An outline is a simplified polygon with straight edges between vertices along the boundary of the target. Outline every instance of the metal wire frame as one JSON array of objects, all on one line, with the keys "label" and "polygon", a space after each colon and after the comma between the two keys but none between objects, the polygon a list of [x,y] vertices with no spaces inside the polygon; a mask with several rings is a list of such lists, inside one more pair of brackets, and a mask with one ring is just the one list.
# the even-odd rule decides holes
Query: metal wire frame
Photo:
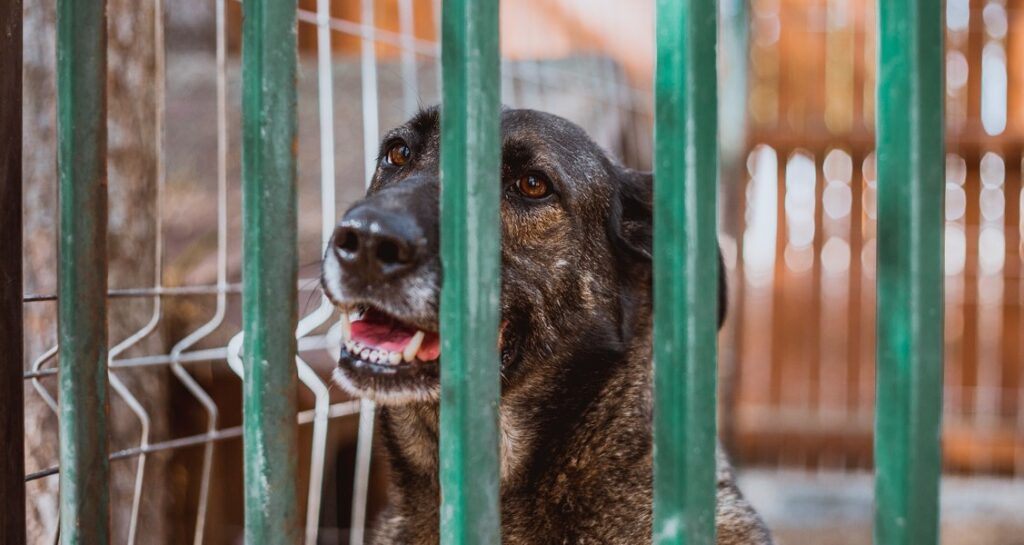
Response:
[{"label": "metal wire frame", "polygon": [[[159,291],[162,280],[162,217],[161,200],[164,183],[163,126],[164,118],[164,92],[165,58],[163,44],[163,0],[155,0],[153,24],[155,45],[156,99],[154,105],[156,112],[155,119],[157,140],[156,151],[157,177],[155,197],[155,214],[154,287]],[[144,449],[148,444],[151,420],[145,408],[113,371],[108,369],[108,379],[115,392],[126,404],[139,421],[140,427],[139,449]],[[111,348],[108,353],[108,362],[148,336],[155,330],[161,315],[160,297],[156,295],[153,299],[153,311],[147,323]],[[137,532],[137,524],[142,492],[146,457],[143,453],[138,460],[134,484],[129,527],[128,544],[134,545]],[[39,381],[39,377],[32,377],[33,386],[50,410],[59,417],[58,404]],[[33,371],[38,372],[43,364],[52,359],[57,353],[59,345],[55,345],[34,361]],[[59,538],[59,525],[52,538],[55,544]]]},{"label": "metal wire frame", "polygon": [[[229,284],[222,289],[218,285],[167,287],[113,289],[108,291],[108,298],[132,298],[190,296],[199,295],[215,295],[221,292],[232,294],[241,292],[241,284]],[[28,294],[23,299],[23,303],[56,302],[59,297],[55,294]]]},{"label": "metal wire frame", "polygon": [[[185,352],[220,326],[225,316],[227,293],[240,291],[240,286],[227,284],[227,211],[226,24],[224,0],[216,2],[217,38],[218,197],[217,286],[198,286],[166,289],[162,285],[162,189],[164,182],[163,141],[164,76],[163,29],[161,0],[155,0],[157,49],[157,99],[158,179],[156,197],[156,258],[153,288],[112,290],[111,297],[151,297],[154,302],[152,317],[143,327],[110,350],[111,368],[169,364],[177,378],[202,405],[209,416],[206,434],[149,445],[149,415],[142,405],[111,370],[109,377],[110,383],[140,421],[142,431],[138,447],[111,454],[111,459],[138,458],[128,542],[135,542],[146,455],[151,452],[201,444],[205,445],[199,504],[196,516],[194,543],[199,544],[203,539],[211,469],[213,441],[239,436],[241,429],[216,430],[217,405],[181,364],[227,358],[233,364],[228,348]],[[208,293],[217,295],[216,309],[211,319],[177,343],[168,356],[150,356],[117,362],[116,357],[154,331],[161,317],[161,298],[166,295],[190,295]],[[307,544],[316,542],[326,439],[326,422],[330,418],[352,414],[352,403],[330,406],[327,387],[301,358],[297,360],[301,381],[313,391],[317,401],[312,416],[314,440],[306,535]],[[321,32],[327,39],[328,46],[322,48],[320,68],[328,72],[322,79],[321,94],[326,97],[322,104],[322,150],[324,202],[324,245],[329,239],[334,220],[333,128],[332,124],[329,32]],[[56,373],[56,369],[42,369],[57,354],[54,346],[33,362],[32,371],[25,374],[46,404],[56,413],[58,405],[39,380]],[[301,322],[297,335],[303,337],[329,318],[333,311],[326,298],[320,308]],[[26,475],[27,481],[58,473],[55,466]],[[31,295],[24,298],[26,302],[55,301],[56,295]],[[330,7],[326,1],[321,0],[319,10],[324,17]],[[309,421],[310,412],[299,414],[299,423]],[[313,342],[316,348],[324,349],[323,342]],[[299,348],[308,349],[311,343],[306,342]]]},{"label": "metal wire frame", "polygon": [[[137,446],[110,453],[111,461],[138,458],[131,513],[129,544],[136,541],[140,500],[145,480],[145,458],[152,453],[203,445],[204,453],[193,543],[202,544],[206,525],[214,443],[241,436],[241,427],[217,429],[218,408],[214,400],[188,372],[186,364],[223,361],[241,378],[243,374],[240,354],[243,334],[238,333],[223,347],[197,349],[193,348],[224,323],[227,296],[241,293],[241,284],[227,283],[227,219],[226,33],[225,0],[216,1],[217,134],[217,280],[215,284],[170,287],[162,285],[162,195],[164,182],[163,125],[165,63],[162,46],[157,48],[158,170],[155,277],[152,286],[108,290],[109,298],[145,298],[154,301],[153,313],[145,325],[111,349],[109,359],[111,385],[140,421],[142,428]],[[321,181],[321,245],[326,249],[337,217],[334,188],[333,85],[331,75],[331,32],[339,32],[359,37],[362,45],[360,58],[365,178],[367,186],[375,165],[379,129],[376,42],[398,46],[403,84],[402,109],[410,116],[418,107],[419,82],[416,57],[439,60],[438,42],[417,38],[413,32],[413,1],[399,0],[399,33],[377,28],[373,20],[374,0],[361,0],[362,21],[357,23],[330,16],[330,0],[318,0],[316,12],[299,9],[299,21],[317,26]],[[335,310],[323,297],[319,306],[300,320],[296,331],[300,355],[296,359],[300,382],[315,395],[314,409],[298,413],[298,424],[313,424],[305,535],[306,544],[316,543],[326,445],[328,420],[360,413],[350,543],[363,543],[375,408],[371,402],[346,402],[330,405],[327,386],[300,354],[326,349],[336,357],[340,348],[342,321],[331,322]],[[150,443],[148,412],[114,374],[117,370],[169,365],[175,376],[205,410],[208,423],[203,433]],[[512,85],[514,103],[543,102],[548,91],[562,90],[558,83],[549,81],[547,75],[558,75],[561,83],[573,77],[587,88],[600,90],[592,95],[595,101],[627,111],[650,113],[650,103],[645,94],[609,73],[591,79],[572,71],[522,62],[505,71],[504,80],[529,87],[529,94]],[[155,330],[162,315],[161,302],[164,297],[185,297],[212,294],[217,301],[212,318],[177,342],[168,354],[119,357]],[[58,405],[40,380],[58,372],[47,364],[56,356],[56,346],[39,355],[24,376],[53,411]],[[57,474],[60,467],[50,466],[26,475],[26,482]],[[22,299],[27,303],[56,302],[56,294],[29,294]],[[162,7],[157,8],[157,39],[162,44]],[[305,291],[310,279],[299,280],[299,289]],[[311,334],[324,326],[328,327],[326,334]]]},{"label": "metal wire frame", "polygon": [[[374,19],[374,0],[361,0],[361,20],[366,30],[361,36],[361,52],[360,59],[364,165],[364,183],[369,186],[371,177],[376,167],[376,150],[379,139],[378,107],[377,92],[378,88],[376,64],[376,46],[375,37],[378,31]],[[353,486],[353,494],[349,543],[353,545],[362,545],[364,541],[370,465],[372,454],[372,441],[374,426],[375,405],[372,401],[363,399],[361,405],[357,444],[355,476]],[[408,96],[409,87],[404,85],[405,92]],[[411,41],[411,35],[405,42]]]},{"label": "metal wire frame", "polygon": [[[112,461],[123,460],[148,454],[185,448],[204,444],[211,441],[219,441],[241,437],[242,431],[241,425],[220,429],[211,434],[205,433],[182,437],[149,444],[144,447],[135,447],[114,452],[108,457]],[[358,414],[360,401],[348,401],[331,404],[324,413],[328,419],[333,419]],[[25,481],[28,482],[56,474],[60,471],[59,466],[51,466],[25,475]],[[313,423],[318,414],[316,409],[297,412],[297,424],[302,425]]]},{"label": "metal wire frame", "polygon": [[[109,367],[115,369],[160,366],[170,365],[174,360],[181,364],[220,361],[225,360],[230,350],[226,347],[199,349],[182,353],[175,359],[168,354],[150,355],[118,359],[112,361]],[[57,375],[57,368],[42,368],[44,364],[55,356],[58,347],[54,346],[49,349],[33,362],[32,370],[23,373],[23,378],[27,380],[33,380],[35,384],[39,379]],[[325,335],[302,338],[299,343],[299,351],[323,350],[337,345],[333,337]]]},{"label": "metal wire frame", "polygon": [[[241,283],[226,283],[223,287],[216,284],[205,285],[123,288],[109,289],[107,296],[110,299],[139,298],[159,297],[163,298],[172,297],[183,297],[220,294],[235,295],[241,294]],[[24,303],[56,302],[59,297],[55,294],[28,294],[23,299]],[[309,288],[309,286],[316,282],[317,278],[300,278],[297,283],[297,288],[300,292],[319,288]]]},{"label": "metal wire frame", "polygon": [[[325,251],[330,243],[336,215],[333,110],[333,92],[331,35],[326,23],[329,14],[330,0],[317,0],[318,23],[317,27],[318,51],[318,94],[321,168],[321,250]],[[298,378],[315,395],[315,411],[310,466],[305,533],[306,545],[315,545],[317,540],[326,448],[329,396],[329,389],[305,361],[297,354]],[[321,296],[320,307],[297,323],[296,337],[301,339],[329,320],[334,315],[334,307],[325,296]]]},{"label": "metal wire frame", "polygon": [[[548,66],[540,68],[540,64],[534,61],[525,61],[511,65],[511,69],[502,69],[502,79],[516,81],[531,85],[536,89],[539,100],[543,100],[545,92],[565,90],[545,77],[545,73],[571,78],[582,79],[581,84],[595,88],[602,87],[611,92],[594,94],[592,98],[626,110],[651,115],[653,104],[648,92],[613,78],[593,78],[575,71]],[[415,37],[405,30],[398,32],[377,28],[364,22],[360,23],[337,17],[329,17],[329,25],[331,29],[340,33],[399,48],[401,62],[406,63],[402,68],[404,80],[410,57],[420,56],[440,60],[438,42]],[[318,18],[314,12],[300,8],[297,16],[301,22],[317,23]],[[399,12],[399,25],[402,30],[404,12]],[[408,0],[400,0],[399,9],[404,10]],[[407,109],[409,103],[404,101]],[[244,0],[234,0],[240,3]]]},{"label": "metal wire frame", "polygon": [[[406,36],[404,30],[398,33],[382,30],[374,30],[372,26],[329,17],[326,25],[333,30],[359,36],[366,40],[397,45],[402,48],[403,63],[406,55],[413,58],[417,55],[435,57],[436,51],[425,49],[425,46],[434,46],[433,42]],[[200,294],[223,294],[236,292],[237,288],[232,285],[223,287],[219,286],[193,286],[177,288],[160,287],[125,290],[112,290],[111,297],[137,297],[184,296]],[[513,65],[517,73],[505,77],[506,81],[516,80],[529,84],[542,100],[544,91],[552,87],[544,79],[536,64],[522,63]],[[231,351],[227,348],[217,348],[182,353],[179,362],[224,360]],[[111,368],[148,365],[166,365],[171,363],[168,356],[158,355],[121,359],[112,359]],[[620,105],[629,103],[632,88],[612,83],[612,78],[607,78],[602,81],[605,96],[613,97],[609,102]],[[192,441],[182,446],[195,445],[238,436],[229,428],[212,434],[205,434],[174,441]],[[57,372],[40,367],[50,358],[44,353],[33,365],[33,371],[25,374],[25,379],[32,379],[35,387],[39,379]],[[336,322],[324,336],[305,337],[306,341],[319,340],[324,346],[335,347],[340,333],[340,326]],[[54,300],[55,296],[40,295],[26,297],[26,302]],[[313,20],[299,13],[302,21],[315,21],[319,28],[325,26],[319,12]],[[41,393],[48,404],[53,403],[52,397],[42,389]],[[136,448],[139,455],[154,451],[148,448]],[[1024,412],[1020,412],[1017,419],[1024,427]],[[368,446],[368,442],[360,442],[360,452]],[[308,414],[312,420],[317,414],[315,410]],[[149,446],[168,445],[170,441]],[[1021,449],[1021,460],[1024,461],[1024,449]],[[1018,471],[1024,467],[1023,462],[1018,464]],[[515,87],[509,87],[515,92],[520,91]],[[515,98],[512,102],[519,102],[521,98]],[[1008,201],[1011,194],[1006,191]],[[121,454],[113,453],[112,458]]]},{"label": "metal wire frame", "polygon": [[[325,251],[331,239],[336,219],[334,182],[333,87],[331,64],[330,25],[329,1],[318,0],[316,17],[311,22],[317,25],[318,49],[318,79],[321,163],[321,248]],[[297,357],[299,380],[315,394],[313,445],[311,449],[310,474],[305,532],[306,544],[311,545],[316,542],[327,432],[328,389],[312,369],[301,357]],[[371,402],[361,401],[360,417],[352,523],[350,543],[361,544],[364,533],[370,457],[372,453],[373,407]],[[373,41],[364,39],[360,66],[362,75],[365,175],[367,185],[375,164],[377,141],[379,137],[376,72],[376,55]],[[300,321],[295,335],[301,340],[330,319],[334,313],[334,307],[326,297],[321,297],[320,306]],[[244,376],[240,353],[244,338],[242,333],[238,333],[228,342],[227,357],[230,367],[240,377]],[[364,0],[362,4],[363,16],[368,19],[372,28],[373,0]],[[339,329],[334,326],[331,338],[340,345]]]},{"label": "metal wire frame", "polygon": [[[163,246],[162,223],[162,197],[166,179],[164,148],[166,56],[165,55],[163,13],[163,0],[154,0],[154,26],[156,87],[155,100],[156,171],[155,212],[154,217],[155,226],[154,273],[153,285],[159,289],[162,284]],[[139,420],[140,426],[139,448],[144,449],[149,442],[151,420],[145,408],[109,367],[109,363],[116,357],[151,334],[156,329],[161,317],[161,297],[153,297],[153,309],[150,321],[140,329],[110,350],[108,356],[108,374],[111,385],[115,391],[126,403]],[[138,457],[129,524],[128,545],[134,545],[136,541],[140,508],[144,481],[146,456],[143,454]]]},{"label": "metal wire frame", "polygon": [[[228,357],[230,346],[226,347],[196,350],[184,353],[175,360],[169,355],[144,356],[115,360],[110,367],[115,369],[160,366],[168,365],[175,361],[182,363],[191,363],[210,362],[224,360]],[[24,373],[24,378],[31,381],[42,389],[39,394],[51,400],[53,399],[45,388],[37,380],[58,374],[54,368],[42,368],[43,364],[52,359],[56,353],[56,347],[51,347],[33,362],[32,368],[36,370]],[[335,349],[339,346],[336,340],[337,335],[326,334],[324,335],[304,337],[299,343],[299,352],[305,352]]]},{"label": "metal wire frame", "polygon": [[[175,376],[196,400],[200,402],[207,414],[207,435],[215,433],[217,427],[218,407],[212,398],[181,364],[180,359],[182,353],[218,329],[224,319],[226,307],[227,261],[227,160],[226,50],[226,21],[224,0],[218,0],[215,4],[216,47],[217,141],[217,290],[215,311],[213,317],[173,346],[170,353],[170,367]],[[200,488],[193,539],[195,545],[202,544],[205,527],[212,465],[213,441],[204,444],[200,483]]]}]

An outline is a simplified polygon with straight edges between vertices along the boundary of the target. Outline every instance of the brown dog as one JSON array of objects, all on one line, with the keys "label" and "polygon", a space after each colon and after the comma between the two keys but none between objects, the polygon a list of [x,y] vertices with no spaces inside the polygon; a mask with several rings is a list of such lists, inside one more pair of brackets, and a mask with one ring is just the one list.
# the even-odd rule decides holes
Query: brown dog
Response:
[{"label": "brown dog", "polygon": [[[651,175],[626,169],[608,157],[578,126],[556,116],[528,110],[505,110],[502,115],[502,162],[501,501],[504,544],[642,544],[651,540],[652,454],[651,421]],[[439,208],[439,117],[437,108],[424,111],[384,137],[377,169],[366,198],[351,207],[340,222],[323,265],[323,289],[343,311],[355,313],[334,379],[352,394],[381,402],[380,423],[392,470],[390,503],[375,529],[373,544],[430,545],[439,542],[438,427],[439,364],[438,309],[441,272],[438,252]],[[718,544],[769,544],[772,540],[755,512],[740,495],[728,465],[720,455],[717,518]]]}]

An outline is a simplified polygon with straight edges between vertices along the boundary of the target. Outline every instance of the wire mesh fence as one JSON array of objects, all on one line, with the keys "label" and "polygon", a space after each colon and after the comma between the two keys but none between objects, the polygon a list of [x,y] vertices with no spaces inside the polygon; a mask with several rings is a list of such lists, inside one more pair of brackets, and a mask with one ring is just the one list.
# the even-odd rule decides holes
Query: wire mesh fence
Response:
[{"label": "wire mesh fence", "polygon": [[[739,105],[724,99],[723,108],[749,109],[733,148],[742,149],[734,177],[723,176],[722,244],[735,301],[725,334],[726,385],[725,427],[740,461],[752,464],[856,470],[870,467],[874,395],[875,156],[873,152],[874,8],[870,1],[759,1],[722,3],[723,23],[742,20],[738,56],[724,55],[723,89],[735,84],[749,90]],[[165,14],[195,6],[154,0],[155,86],[152,143],[157,152],[155,188],[148,203],[134,203],[151,211],[152,276],[144,285],[111,285],[109,307],[132,318],[130,331],[109,343],[109,378],[114,400],[135,419],[130,437],[117,437],[109,459],[115,464],[132,464],[130,500],[113,508],[127,514],[123,542],[145,542],[141,511],[147,496],[163,494],[148,462],[167,453],[190,451],[177,524],[195,544],[230,539],[239,515],[219,505],[237,490],[240,449],[229,445],[242,434],[237,395],[241,377],[238,54],[239,2],[219,0],[208,6],[215,24],[201,38],[213,46],[212,58],[183,53],[165,43]],[[339,316],[317,289],[316,264],[340,212],[359,196],[374,167],[379,134],[438,98],[438,1],[318,1],[300,3],[299,178],[300,318],[297,329],[304,528],[305,543],[363,543],[373,500],[373,407],[332,388],[329,378],[340,340]],[[1021,187],[1023,103],[1019,100],[1022,11],[1014,2],[947,2],[947,109],[949,113],[945,227],[946,361],[945,445],[947,470],[1024,476],[1024,192]],[[615,40],[591,3],[524,2],[504,12],[503,102],[557,112],[583,125],[596,140],[633,167],[651,166],[650,48]],[[33,332],[24,377],[36,399],[56,415],[55,283],[40,278],[27,280],[26,316]],[[638,43],[653,35],[653,4],[634,1],[619,17]],[[174,381],[178,405],[159,404],[122,376]],[[54,479],[59,470],[55,457],[27,468],[26,481]],[[341,457],[340,427],[358,437],[350,458]],[[153,423],[186,415],[184,423],[155,433]],[[50,509],[45,539],[57,542],[55,510]],[[53,215],[55,199],[48,210],[26,208],[26,214]]]},{"label": "wire mesh fence", "polygon": [[[137,326],[121,339],[111,339],[108,366],[113,405],[125,404],[135,421],[132,437],[114,437],[111,463],[132,464],[130,501],[112,509],[127,516],[125,535],[114,535],[127,543],[147,542],[141,507],[146,496],[158,494],[167,483],[147,472],[147,461],[169,452],[189,450],[186,507],[173,525],[195,543],[231,540],[223,509],[214,509],[234,477],[218,473],[218,457],[240,455],[229,443],[242,435],[230,394],[228,370],[237,386],[242,378],[239,261],[238,111],[239,67],[237,36],[239,2],[217,0],[213,6],[212,57],[200,59],[165,41],[164,14],[191,6],[156,1],[152,11],[156,55],[154,109],[153,144],[157,152],[155,189],[151,196],[152,261],[150,281],[142,285],[111,286],[107,300],[142,302],[149,307],[128,316]],[[368,510],[374,414],[372,403],[349,399],[330,384],[331,362],[337,358],[341,332],[336,309],[319,292],[315,261],[329,240],[340,210],[360,194],[374,167],[381,126],[397,124],[423,106],[437,102],[437,29],[417,33],[418,19],[439,20],[437,3],[353,1],[355,20],[334,15],[340,2],[320,1],[298,10],[299,35],[315,34],[314,45],[301,53],[299,158],[300,246],[303,276],[299,279],[298,376],[302,389],[297,424],[310,429],[302,435],[305,542],[364,542]],[[650,144],[636,139],[644,130],[625,130],[627,123],[650,124],[650,98],[627,80],[616,63],[590,54],[571,61],[509,60],[504,67],[505,103],[558,110],[592,126],[604,146],[618,148],[623,134],[635,140],[626,144],[640,154]],[[23,376],[35,394],[55,416],[59,409],[55,388],[58,346],[54,343],[31,355]],[[155,381],[171,378],[188,408],[156,405],[119,378],[124,372]],[[328,451],[332,422],[358,416],[354,466],[332,469],[337,460]],[[324,492],[351,495],[348,529],[327,526],[321,520]],[[151,423],[157,411],[189,413],[183,434],[154,435]],[[43,290],[26,293],[23,302],[44,321],[57,302],[56,292]],[[56,477],[60,470],[54,457],[48,464],[28,468],[27,482]],[[354,472],[349,492],[325,485],[325,473]],[[45,540],[59,542],[56,518],[50,518]],[[375,23],[375,14],[383,12],[398,28],[389,29]],[[188,259],[200,263],[197,273],[179,265],[189,251]],[[202,244],[189,245],[182,235],[185,226]],[[152,350],[154,336],[167,343],[165,350]],[[178,116],[186,107],[194,108],[202,114]],[[130,310],[111,306],[111,311],[129,314]],[[179,314],[183,307],[189,308],[186,321]],[[54,339],[52,322],[45,336]],[[337,38],[356,40],[335,45]],[[340,114],[334,105],[345,104]]]}]

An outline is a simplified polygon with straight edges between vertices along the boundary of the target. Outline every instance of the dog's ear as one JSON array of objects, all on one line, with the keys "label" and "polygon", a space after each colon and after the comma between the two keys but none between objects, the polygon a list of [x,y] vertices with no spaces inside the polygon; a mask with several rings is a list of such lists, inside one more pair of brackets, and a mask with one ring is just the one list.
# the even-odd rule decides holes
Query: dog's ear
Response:
[{"label": "dog's ear", "polygon": [[[611,236],[619,252],[633,258],[649,263],[652,257],[653,247],[653,214],[652,210],[653,188],[653,174],[628,171],[623,174],[617,197],[612,204],[610,227],[612,231]],[[720,249],[718,255],[718,323],[719,329],[723,325],[728,303],[726,273]]]},{"label": "dog's ear", "polygon": [[617,251],[624,256],[647,262],[651,261],[653,224],[652,205],[653,177],[650,173],[646,173],[626,170],[620,177],[616,196],[612,199],[609,222],[610,237]]}]

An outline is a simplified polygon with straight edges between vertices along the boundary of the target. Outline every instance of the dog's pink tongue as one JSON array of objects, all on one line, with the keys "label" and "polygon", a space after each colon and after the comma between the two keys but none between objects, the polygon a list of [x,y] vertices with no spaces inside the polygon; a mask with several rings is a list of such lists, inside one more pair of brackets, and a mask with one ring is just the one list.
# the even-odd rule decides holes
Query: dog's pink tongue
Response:
[{"label": "dog's pink tongue", "polygon": [[401,352],[410,341],[415,332],[403,327],[398,327],[392,323],[375,322],[368,320],[360,320],[351,322],[351,338],[363,344],[390,351]]},{"label": "dog's pink tongue", "polygon": [[[415,329],[392,322],[377,321],[372,319],[364,319],[351,322],[350,334],[352,339],[366,345],[380,349],[395,352],[403,352],[416,333]],[[439,336],[435,333],[426,333],[416,356],[420,361],[427,362],[437,359],[440,353],[440,347]]]}]

